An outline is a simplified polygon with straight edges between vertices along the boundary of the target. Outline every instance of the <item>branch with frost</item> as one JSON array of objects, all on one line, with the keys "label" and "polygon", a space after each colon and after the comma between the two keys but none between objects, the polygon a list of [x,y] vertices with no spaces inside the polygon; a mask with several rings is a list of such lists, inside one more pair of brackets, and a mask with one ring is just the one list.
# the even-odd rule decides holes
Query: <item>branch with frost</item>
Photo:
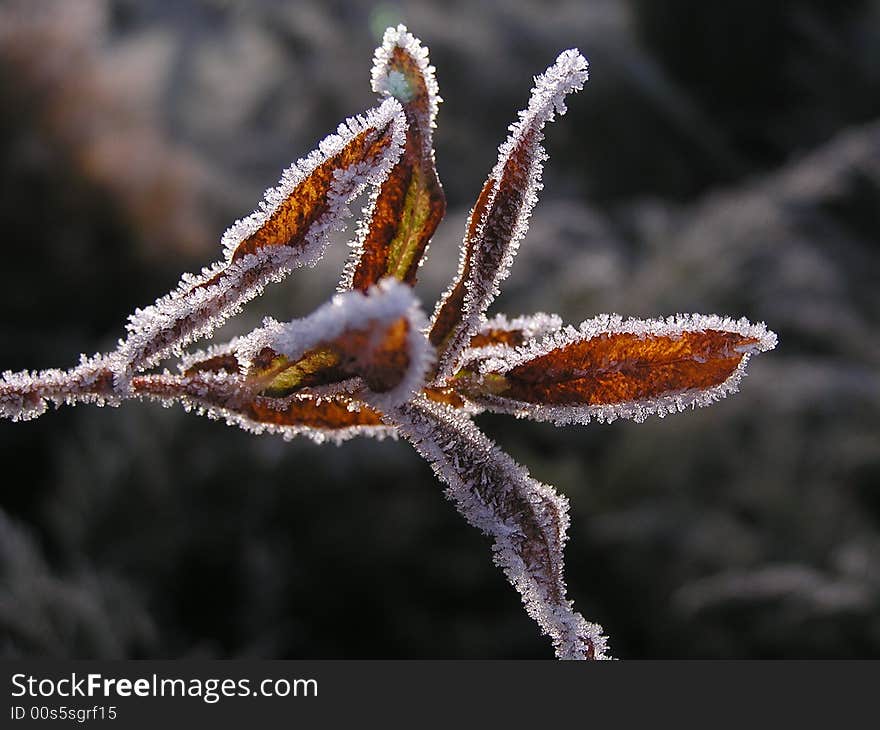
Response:
[{"label": "branch with frost", "polygon": [[[37,417],[51,404],[110,403],[137,397],[176,405],[251,431],[339,443],[358,434],[381,438],[402,434],[432,466],[463,518],[493,539],[494,559],[522,598],[526,611],[550,638],[559,659],[607,659],[607,641],[598,625],[585,620],[567,599],[562,557],[569,523],[567,499],[540,483],[480,431],[471,419],[485,409],[560,425],[669,414],[709,404],[737,390],[750,357],[776,347],[776,336],[763,325],[718,316],[682,315],[648,321],[603,314],[572,328],[554,314],[487,318],[486,313],[507,276],[541,188],[540,175],[547,156],[541,144],[546,123],[565,112],[565,97],[586,83],[588,63],[576,50],[564,51],[535,82],[527,108],[519,114],[470,215],[461,247],[459,269],[428,322],[412,290],[432,236],[445,213],[445,199],[435,167],[432,137],[440,96],[426,48],[402,26],[388,29],[373,61],[373,90],[385,99],[378,108],[343,124],[310,155],[291,166],[253,214],[235,223],[223,237],[225,259],[194,276],[185,274],[176,290],[129,318],[128,335],[113,353],[85,358],[74,369],[3,374],[0,384],[0,415],[17,421]],[[328,232],[344,226],[350,200],[368,186],[373,189],[353,241],[337,295],[309,316],[283,324],[271,319],[247,335],[188,354],[182,348],[209,333],[270,282],[282,279],[292,268],[316,262],[325,250]],[[178,373],[146,371],[171,354],[180,355]]]},{"label": "branch with frost", "polygon": [[563,549],[569,524],[568,501],[549,486],[533,480],[526,470],[500,449],[469,420],[460,418],[450,407],[421,399],[402,406],[389,415],[389,422],[396,424],[447,487],[446,493],[467,522],[492,538],[494,559],[521,596],[526,611],[551,639],[558,657],[562,659],[606,659],[606,641],[600,626],[588,622],[575,611],[567,598],[563,569]]},{"label": "branch with frost", "polygon": [[406,124],[399,103],[391,98],[364,115],[348,119],[320,143],[318,149],[284,170],[278,186],[268,189],[257,211],[233,224],[223,236],[224,259],[196,275],[183,274],[177,288],[148,307],[136,310],[129,318],[127,336],[113,353],[82,358],[78,367],[65,371],[55,369],[34,373],[5,373],[0,388],[0,414],[15,420],[26,420],[44,413],[48,401],[57,405],[84,402],[116,404],[130,395],[130,376],[149,368],[172,353],[180,355],[185,344],[208,335],[271,282],[281,281],[293,268],[318,262],[324,252],[331,232],[342,229],[349,214],[347,203],[369,185],[379,186],[399,156]]}]

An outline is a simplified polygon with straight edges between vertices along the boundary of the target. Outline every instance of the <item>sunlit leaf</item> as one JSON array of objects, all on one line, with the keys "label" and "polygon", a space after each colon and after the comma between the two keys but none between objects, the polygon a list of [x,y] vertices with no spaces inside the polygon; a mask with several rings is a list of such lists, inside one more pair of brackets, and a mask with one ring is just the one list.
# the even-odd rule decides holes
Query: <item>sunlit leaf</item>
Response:
[{"label": "sunlit leaf", "polygon": [[221,420],[257,434],[266,432],[279,434],[288,439],[298,436],[305,436],[320,443],[325,441],[340,442],[359,435],[383,438],[395,434],[394,428],[383,424],[381,415],[368,405],[350,396],[339,394],[324,396],[309,394],[297,394],[283,399],[249,395],[247,389],[242,386],[242,377],[206,372],[201,372],[190,375],[173,375],[169,374],[137,376],[131,381],[135,395],[168,404],[179,403],[215,420]]},{"label": "sunlit leaf", "polygon": [[281,398],[303,388],[335,383],[354,377],[362,377],[369,389],[377,393],[387,392],[398,386],[405,377],[411,364],[409,348],[410,322],[405,316],[387,323],[377,320],[370,321],[367,328],[348,330],[332,340],[323,342],[295,361],[267,347],[258,356],[248,375],[250,384],[259,383],[260,394]]},{"label": "sunlit leaf", "polygon": [[410,284],[415,284],[416,275],[429,241],[445,212],[445,197],[435,169],[432,135],[439,97],[433,67],[429,65],[427,51],[402,25],[386,31],[383,43],[376,51],[372,76],[373,90],[380,94],[397,99],[402,105],[407,121],[406,139],[403,152],[365,211],[365,220],[359,231],[352,257],[346,267],[340,286],[341,290],[353,288],[364,291],[385,276],[391,276]]},{"label": "sunlit leaf", "polygon": [[267,283],[282,279],[292,268],[316,262],[324,252],[330,232],[341,228],[349,214],[347,203],[368,185],[380,185],[399,156],[403,141],[405,122],[398,102],[390,98],[378,108],[339,126],[337,133],[324,139],[317,150],[286,169],[277,187],[268,190],[258,210],[233,225],[223,236],[225,259],[195,275],[184,275],[176,290],[130,317],[127,327],[129,334],[118,350],[120,360],[128,371],[136,371],[152,364],[197,338],[205,335],[260,292]]},{"label": "sunlit leaf", "polygon": [[650,414],[664,415],[691,406],[707,405],[737,389],[750,355],[774,348],[777,338],[762,325],[711,316],[690,315],[661,320],[623,320],[618,317],[600,317],[582,324],[579,329],[568,328],[538,340],[531,340],[518,347],[498,346],[469,351],[470,360],[455,379],[455,387],[467,397],[491,409],[558,423],[587,422],[592,418],[609,421],[622,416],[640,421]]},{"label": "sunlit leaf", "polygon": [[246,374],[240,386],[253,395],[281,398],[304,389],[357,380],[351,387],[367,391],[363,396],[378,406],[395,404],[409,397],[423,385],[426,372],[433,362],[433,351],[423,331],[427,323],[421,307],[409,286],[387,277],[367,292],[353,291],[339,294],[307,317],[282,324],[268,318],[262,327],[229,343],[187,356],[180,365],[184,375],[205,372]]}]

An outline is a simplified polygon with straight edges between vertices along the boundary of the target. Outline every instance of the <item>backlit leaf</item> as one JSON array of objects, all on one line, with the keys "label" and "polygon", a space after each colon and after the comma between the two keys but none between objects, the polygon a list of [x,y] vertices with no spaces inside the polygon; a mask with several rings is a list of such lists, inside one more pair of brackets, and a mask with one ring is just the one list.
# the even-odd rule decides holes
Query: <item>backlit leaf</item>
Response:
[{"label": "backlit leaf", "polygon": [[129,318],[127,339],[119,345],[118,353],[127,370],[134,371],[147,367],[199,337],[210,333],[214,327],[239,310],[242,304],[260,293],[265,284],[282,279],[292,268],[316,262],[322,255],[330,233],[341,228],[349,214],[347,203],[368,185],[379,185],[399,156],[403,140],[405,122],[398,101],[389,98],[378,108],[340,125],[337,133],[324,139],[317,150],[285,170],[277,187],[268,190],[258,210],[233,225],[223,236],[225,259],[195,275],[184,275],[177,289]]},{"label": "backlit leaf", "polygon": [[185,408],[258,434],[266,432],[279,434],[288,439],[298,436],[305,436],[317,442],[331,441],[337,443],[359,435],[381,438],[395,435],[394,429],[384,424],[379,413],[363,402],[347,395],[318,396],[311,394],[297,394],[283,399],[249,395],[246,388],[242,387],[242,376],[202,372],[191,375],[173,375],[169,374],[137,376],[132,380],[132,389],[137,396],[159,401],[167,405],[180,402]]},{"label": "backlit leaf", "polygon": [[417,271],[431,237],[445,213],[445,197],[435,169],[432,135],[439,99],[433,67],[429,65],[427,51],[402,25],[386,31],[383,43],[376,51],[372,76],[373,89],[378,93],[397,99],[402,105],[407,121],[406,137],[403,152],[365,211],[365,220],[359,230],[353,254],[346,267],[340,286],[340,290],[355,289],[365,291],[385,276],[392,276],[411,285],[415,283]]},{"label": "backlit leaf", "polygon": [[691,315],[659,320],[625,320],[611,315],[584,322],[578,330],[570,327],[538,340],[532,340],[517,347],[491,346],[469,351],[469,361],[455,379],[456,390],[488,408],[555,423],[587,422],[594,417],[603,421],[625,416],[640,421],[650,414],[664,415],[691,406],[707,405],[736,390],[750,355],[774,348],[777,337],[762,325],[711,316]]},{"label": "backlit leaf", "polygon": [[365,293],[355,291],[338,294],[308,317],[286,323],[266,319],[263,327],[226,345],[189,356],[181,365],[185,374],[208,370],[230,372],[233,357],[240,371],[247,374],[243,386],[251,393],[267,397],[282,398],[305,388],[313,388],[359,379],[353,386],[369,392],[363,396],[377,405],[395,404],[409,397],[423,385],[426,372],[433,361],[433,352],[423,332],[426,324],[420,305],[409,287],[390,277]]}]

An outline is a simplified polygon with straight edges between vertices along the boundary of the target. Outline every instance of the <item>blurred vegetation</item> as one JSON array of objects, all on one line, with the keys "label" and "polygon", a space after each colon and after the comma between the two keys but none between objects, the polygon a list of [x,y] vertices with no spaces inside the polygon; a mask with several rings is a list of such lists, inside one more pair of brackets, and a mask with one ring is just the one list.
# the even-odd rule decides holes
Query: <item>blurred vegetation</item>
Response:
[{"label": "blurred vegetation", "polygon": [[[548,133],[549,162],[541,202],[496,312],[556,311],[574,323],[605,310],[643,317],[692,310],[765,320],[780,336],[780,348],[755,362],[740,394],[709,409],[660,420],[561,429],[484,415],[480,424],[521,462],[572,499],[567,581],[581,613],[605,626],[620,657],[878,657],[880,650],[880,1],[719,3],[625,0],[481,3],[170,0],[9,1],[0,6],[0,218],[5,240],[5,285],[0,292],[0,368],[69,366],[79,353],[111,349],[129,312],[168,290],[181,273],[214,261],[223,228],[252,207],[286,164],[307,152],[343,118],[371,106],[370,56],[384,25],[402,21],[429,46],[444,99],[436,133],[437,164],[451,204],[417,289],[429,304],[452,275],[466,215],[532,82],[562,48],[577,46],[590,58],[592,80]],[[550,652],[490,558],[488,544],[458,517],[424,462],[404,443],[358,441],[336,448],[251,435],[152,404],[66,409],[26,424],[0,423],[4,477],[0,501],[0,654],[8,656],[117,657],[550,657]],[[298,272],[248,307],[230,335],[270,312],[279,319],[305,314],[333,292],[346,251],[340,242],[317,269]]]}]

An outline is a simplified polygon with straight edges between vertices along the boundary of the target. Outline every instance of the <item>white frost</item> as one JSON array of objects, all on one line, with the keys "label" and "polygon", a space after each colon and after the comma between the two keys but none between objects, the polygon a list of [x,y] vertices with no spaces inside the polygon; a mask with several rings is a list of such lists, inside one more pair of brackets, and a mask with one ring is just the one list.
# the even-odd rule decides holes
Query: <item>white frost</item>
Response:
[{"label": "white frost", "polygon": [[403,74],[389,67],[395,47],[400,48],[407,52],[415,62],[424,79],[428,95],[428,109],[429,115],[427,129],[434,128],[439,104],[442,100],[440,96],[434,66],[430,65],[428,49],[423,46],[418,38],[409,33],[405,25],[387,28],[383,37],[383,43],[375,51],[371,76],[372,88],[376,93],[398,99],[403,103],[408,103],[413,98],[413,91]]},{"label": "white frost", "polygon": [[[527,232],[529,219],[542,185],[540,181],[543,163],[548,158],[541,144],[545,123],[566,112],[565,99],[567,94],[581,89],[588,78],[588,62],[575,48],[561,53],[554,64],[535,79],[528,107],[518,113],[519,119],[510,126],[510,135],[500,147],[498,160],[487,181],[491,187],[485,212],[477,223],[472,242],[466,235],[461,251],[458,275],[438,303],[435,313],[436,318],[458,282],[464,277],[466,265],[470,265],[461,320],[441,355],[438,382],[453,374],[472,335],[477,332],[485,318],[485,313],[499,292],[500,283],[507,277],[520,242]],[[507,163],[526,144],[531,151],[524,180],[517,181],[521,186],[521,203],[512,220],[503,217],[495,205]],[[466,229],[470,230],[477,208],[472,211]]]},{"label": "white frost", "polygon": [[111,376],[118,370],[118,362],[115,356],[97,354],[91,357],[80,355],[80,365],[68,370],[50,369],[37,372],[23,371],[19,372],[5,371],[0,376],[0,416],[14,421],[32,420],[43,414],[51,402],[56,406],[83,403],[116,406],[127,394],[127,383]]},{"label": "white frost", "polygon": [[552,488],[531,478],[526,470],[500,449],[467,418],[449,407],[420,398],[392,412],[389,419],[432,466],[435,473],[447,486],[447,495],[469,523],[493,538],[494,559],[521,596],[527,612],[550,638],[560,659],[609,658],[601,626],[586,621],[567,598],[563,569],[563,552],[569,520],[567,499]]}]

